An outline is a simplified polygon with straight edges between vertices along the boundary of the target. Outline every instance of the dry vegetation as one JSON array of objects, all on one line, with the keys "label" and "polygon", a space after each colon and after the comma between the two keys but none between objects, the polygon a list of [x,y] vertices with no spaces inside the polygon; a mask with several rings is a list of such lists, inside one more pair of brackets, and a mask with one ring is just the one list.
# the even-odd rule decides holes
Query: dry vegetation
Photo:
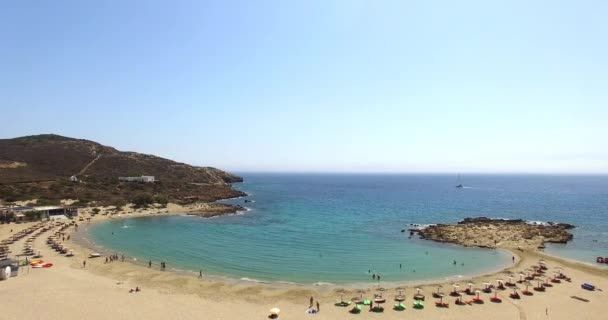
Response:
[{"label": "dry vegetation", "polygon": [[[61,199],[78,199],[77,205],[86,205],[93,202],[98,205],[122,205],[142,196],[159,198],[178,203],[207,202],[244,195],[240,191],[234,190],[229,183],[243,181],[239,177],[214,168],[192,166],[153,156],[131,152],[123,152],[91,141],[68,138],[55,135],[40,135],[0,140],[0,170],[0,199],[9,202],[32,199],[39,199],[38,203],[59,204]],[[123,183],[118,181],[118,176],[139,176],[141,175],[154,175],[159,181],[155,183]],[[74,174],[79,178],[79,182],[73,182],[68,179]]]}]

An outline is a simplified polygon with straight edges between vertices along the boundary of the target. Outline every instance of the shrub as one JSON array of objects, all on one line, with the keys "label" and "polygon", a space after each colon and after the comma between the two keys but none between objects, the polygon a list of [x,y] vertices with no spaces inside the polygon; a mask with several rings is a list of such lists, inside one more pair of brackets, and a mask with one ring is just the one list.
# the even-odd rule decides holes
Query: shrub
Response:
[{"label": "shrub", "polygon": [[166,206],[168,203],[169,202],[166,196],[162,195],[156,195],[154,198],[154,202],[159,204],[163,207],[167,207]]},{"label": "shrub", "polygon": [[152,196],[148,194],[140,194],[136,196],[135,196],[132,201],[136,208],[144,208],[154,203],[154,200]]}]

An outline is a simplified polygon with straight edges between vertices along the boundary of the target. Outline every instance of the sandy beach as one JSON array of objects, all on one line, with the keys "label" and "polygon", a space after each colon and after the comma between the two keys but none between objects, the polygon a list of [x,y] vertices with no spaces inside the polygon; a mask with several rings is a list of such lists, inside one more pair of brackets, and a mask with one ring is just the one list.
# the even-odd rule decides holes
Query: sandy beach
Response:
[{"label": "sandy beach", "polygon": [[[42,251],[44,261],[53,263],[54,267],[42,269],[21,267],[19,276],[0,282],[0,298],[3,302],[3,316],[7,319],[131,319],[135,318],[162,319],[267,319],[271,308],[278,307],[281,311],[279,319],[346,319],[400,319],[405,318],[436,319],[566,319],[581,317],[585,319],[604,319],[608,308],[604,303],[608,297],[605,291],[586,291],[579,286],[583,283],[592,283],[601,289],[608,288],[608,271],[531,251],[517,251],[518,260],[509,268],[494,274],[476,276],[472,279],[459,282],[460,289],[466,289],[468,281],[474,283],[473,288],[483,289],[485,281],[495,284],[497,279],[507,280],[509,271],[514,272],[516,281],[520,271],[531,268],[543,258],[548,268],[547,275],[552,275],[559,266],[572,281],[555,283],[544,292],[534,292],[534,296],[524,296],[518,301],[508,297],[513,290],[497,291],[503,303],[493,303],[489,300],[495,293],[479,293],[485,304],[454,305],[455,298],[448,295],[453,283],[424,284],[418,287],[426,297],[425,308],[421,310],[412,309],[412,296],[418,286],[407,286],[405,290],[407,311],[392,311],[397,284],[380,283],[384,291],[378,291],[379,286],[357,286],[266,284],[206,277],[199,278],[197,274],[188,275],[169,271],[160,271],[157,265],[150,268],[133,263],[117,261],[105,264],[105,257],[87,258],[91,250],[66,240],[64,244],[75,251],[75,257],[66,257],[52,250],[46,242],[52,231],[46,231],[33,242],[35,248]],[[384,313],[369,312],[366,305],[360,314],[351,314],[347,311],[353,307],[333,306],[341,298],[340,289],[344,289],[343,298],[348,301],[361,295],[366,299],[372,299],[375,293],[381,293],[387,300]],[[171,206],[159,213],[156,209],[125,213],[112,219],[128,218],[152,214],[177,214],[182,208]],[[0,239],[4,239],[34,223],[0,225]],[[431,296],[439,284],[446,295],[443,302],[449,302],[449,308],[438,308],[433,304],[437,300]],[[306,314],[310,296],[320,303],[320,313]],[[78,232],[73,226],[66,229],[67,234],[84,231],[88,222],[80,222]],[[14,253],[20,252],[25,240],[23,239],[9,246]],[[90,223],[100,222],[111,218],[97,214]],[[129,293],[138,286],[142,292]],[[470,300],[472,296],[465,296],[463,300]],[[584,302],[571,296],[589,300]]]}]

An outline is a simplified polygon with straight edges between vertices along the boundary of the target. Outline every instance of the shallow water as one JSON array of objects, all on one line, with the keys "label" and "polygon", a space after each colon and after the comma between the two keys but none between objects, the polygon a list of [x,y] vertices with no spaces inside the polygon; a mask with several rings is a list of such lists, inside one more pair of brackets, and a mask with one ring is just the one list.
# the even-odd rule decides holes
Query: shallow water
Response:
[{"label": "shallow water", "polygon": [[142,260],[167,261],[169,266],[211,274],[268,281],[350,283],[371,282],[373,273],[381,274],[382,281],[401,281],[455,277],[493,270],[510,263],[510,256],[495,250],[464,248],[408,238],[408,233],[401,233],[412,223],[451,223],[469,216],[484,216],[573,223],[579,227],[575,230],[575,241],[565,246],[549,246],[548,252],[590,262],[608,248],[606,228],[608,223],[605,211],[608,206],[608,177],[540,176],[470,176],[463,179],[466,189],[454,188],[456,177],[435,175],[309,175],[287,174],[243,174],[246,182],[235,186],[250,194],[252,202],[244,203],[244,198],[226,201],[248,206],[251,210],[243,214],[206,219],[186,216],[152,217],[112,221],[91,227],[91,238],[96,243],[110,249]]}]

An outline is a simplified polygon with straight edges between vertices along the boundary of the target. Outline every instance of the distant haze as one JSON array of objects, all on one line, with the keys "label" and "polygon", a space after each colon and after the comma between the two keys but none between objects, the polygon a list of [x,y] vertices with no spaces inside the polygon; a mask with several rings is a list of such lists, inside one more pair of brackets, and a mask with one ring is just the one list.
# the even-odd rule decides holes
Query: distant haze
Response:
[{"label": "distant haze", "polygon": [[0,139],[46,132],[93,140],[119,149],[148,153],[196,165],[207,165],[234,171],[429,172],[608,173],[608,1],[299,1],[150,1],[51,1],[41,2],[17,1],[0,9]]}]

